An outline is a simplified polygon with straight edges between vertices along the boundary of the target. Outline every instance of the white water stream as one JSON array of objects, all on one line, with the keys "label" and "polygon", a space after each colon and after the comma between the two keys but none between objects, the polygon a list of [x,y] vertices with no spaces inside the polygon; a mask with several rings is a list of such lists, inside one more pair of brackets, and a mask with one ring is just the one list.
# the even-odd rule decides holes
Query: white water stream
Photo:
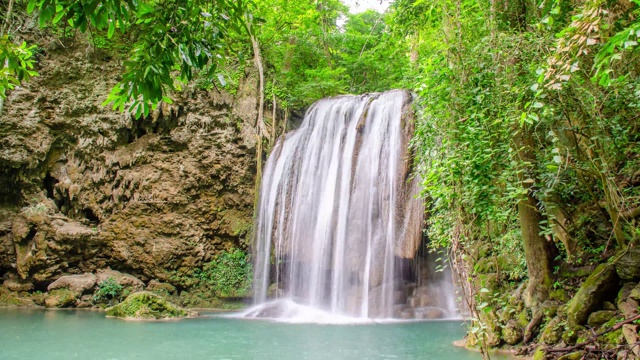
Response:
[{"label": "white water stream", "polygon": [[[264,169],[256,230],[254,294],[257,306],[243,314],[247,317],[286,318],[314,322],[351,322],[355,320],[390,318],[397,314],[399,306],[408,301],[402,294],[404,285],[399,279],[400,259],[413,257],[420,243],[424,209],[421,201],[415,198],[418,189],[417,181],[410,178],[411,163],[408,142],[412,134],[412,126],[406,115],[410,110],[411,95],[405,91],[396,90],[379,94],[337,97],[318,101],[308,111],[300,128],[288,134],[276,144]],[[446,313],[449,318],[454,309],[443,309],[439,314]]]}]

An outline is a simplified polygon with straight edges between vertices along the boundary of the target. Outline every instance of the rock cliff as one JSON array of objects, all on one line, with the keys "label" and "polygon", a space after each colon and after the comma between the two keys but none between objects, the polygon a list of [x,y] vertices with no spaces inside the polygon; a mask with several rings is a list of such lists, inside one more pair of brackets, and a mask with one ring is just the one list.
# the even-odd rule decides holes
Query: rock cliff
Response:
[{"label": "rock cliff", "polygon": [[121,72],[121,60],[80,40],[72,44],[52,40],[42,43],[38,58],[40,76],[9,93],[0,116],[0,279],[32,283],[35,290],[42,290],[62,275],[88,273],[110,268],[134,275],[146,283],[155,280],[171,284],[182,291],[193,285],[193,270],[212,260],[218,252],[235,248],[246,250],[250,240],[254,195],[255,165],[255,139],[252,129],[257,110],[255,77],[249,73],[240,82],[234,95],[190,87],[175,96],[173,105],[164,104],[146,118],[135,119],[129,114],[117,112],[101,105]]}]

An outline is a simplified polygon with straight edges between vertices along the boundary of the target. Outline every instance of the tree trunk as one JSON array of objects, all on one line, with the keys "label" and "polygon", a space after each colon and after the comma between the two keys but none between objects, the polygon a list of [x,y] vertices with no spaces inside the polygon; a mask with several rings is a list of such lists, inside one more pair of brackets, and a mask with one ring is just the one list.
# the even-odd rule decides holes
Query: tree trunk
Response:
[{"label": "tree trunk", "polygon": [[524,293],[524,298],[526,306],[533,309],[537,309],[541,303],[547,299],[552,285],[552,263],[555,253],[554,244],[541,236],[540,222],[542,218],[538,206],[538,202],[533,195],[535,180],[532,171],[527,171],[531,164],[535,164],[534,145],[534,139],[532,129],[528,128],[522,128],[514,140],[518,147],[518,153],[520,161],[524,168],[520,173],[519,177],[526,191],[518,203],[518,210],[524,246],[529,279],[527,288]]}]

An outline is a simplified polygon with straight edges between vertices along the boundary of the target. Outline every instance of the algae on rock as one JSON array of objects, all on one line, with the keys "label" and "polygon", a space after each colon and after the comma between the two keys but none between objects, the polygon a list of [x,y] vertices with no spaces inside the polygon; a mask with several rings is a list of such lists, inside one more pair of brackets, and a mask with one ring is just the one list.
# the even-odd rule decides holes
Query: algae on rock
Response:
[{"label": "algae on rock", "polygon": [[130,295],[120,304],[110,307],[105,310],[107,316],[111,316],[126,319],[157,319],[180,318],[188,317],[197,315],[197,313],[179,307],[171,303],[162,297],[152,292],[142,291]]}]

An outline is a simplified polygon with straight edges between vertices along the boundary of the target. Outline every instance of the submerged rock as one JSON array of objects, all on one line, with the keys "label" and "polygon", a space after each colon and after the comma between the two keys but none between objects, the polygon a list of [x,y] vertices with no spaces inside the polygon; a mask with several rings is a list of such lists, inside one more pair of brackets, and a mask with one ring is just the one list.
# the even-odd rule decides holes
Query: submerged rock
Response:
[{"label": "submerged rock", "polygon": [[162,297],[154,293],[143,291],[129,295],[122,303],[106,309],[106,315],[126,319],[162,319],[192,317],[198,314],[196,313],[179,307],[169,302]]}]

